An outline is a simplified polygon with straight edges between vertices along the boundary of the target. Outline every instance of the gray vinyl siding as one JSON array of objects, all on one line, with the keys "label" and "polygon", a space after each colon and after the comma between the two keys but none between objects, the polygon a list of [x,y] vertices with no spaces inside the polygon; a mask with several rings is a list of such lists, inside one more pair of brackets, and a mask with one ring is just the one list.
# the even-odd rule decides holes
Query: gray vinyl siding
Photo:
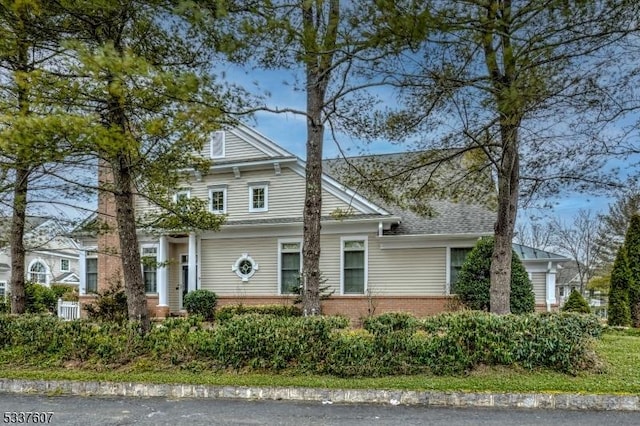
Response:
[{"label": "gray vinyl siding", "polygon": [[531,279],[535,296],[536,303],[544,303],[546,300],[546,272],[533,272],[531,275]]},{"label": "gray vinyl siding", "polygon": [[[262,237],[230,240],[202,239],[201,288],[213,291],[220,295],[235,296],[249,296],[276,295],[278,291],[278,237]],[[403,250],[380,250],[376,234],[369,234],[368,239],[368,286],[373,295],[443,295],[445,291],[446,269],[446,248],[407,249]],[[336,295],[340,295],[340,271],[341,237],[348,237],[349,233],[340,235],[322,235],[321,240],[321,250],[320,265],[324,282]],[[230,268],[243,253],[247,253],[259,266],[259,270],[247,282],[243,282]]]},{"label": "gray vinyl siding", "polygon": [[[217,173],[209,175],[201,182],[192,182],[190,189],[191,196],[209,200],[209,188],[216,186],[226,186],[227,196],[227,209],[228,220],[266,219],[281,218],[301,217],[304,203],[305,187],[305,179],[289,168],[283,167],[279,176],[271,169],[255,171],[241,172],[240,178],[236,178],[232,173]],[[249,184],[257,182],[268,183],[268,212],[249,212]],[[337,208],[348,209],[349,205],[327,191],[323,191],[323,204],[322,215],[328,215]]]},{"label": "gray vinyl siding", "polygon": [[[238,137],[234,134],[227,131],[225,134],[225,157],[218,159],[214,159],[214,161],[225,161],[256,158],[263,158],[267,156],[266,154],[254,146]],[[209,141],[204,144],[203,149],[200,153],[204,158],[211,159],[210,143]]]},{"label": "gray vinyl siding", "polygon": [[435,296],[444,295],[446,290],[446,248],[422,248],[383,250],[379,250],[379,239],[375,238],[369,238],[369,275],[368,279],[369,289],[372,295],[408,295]]}]

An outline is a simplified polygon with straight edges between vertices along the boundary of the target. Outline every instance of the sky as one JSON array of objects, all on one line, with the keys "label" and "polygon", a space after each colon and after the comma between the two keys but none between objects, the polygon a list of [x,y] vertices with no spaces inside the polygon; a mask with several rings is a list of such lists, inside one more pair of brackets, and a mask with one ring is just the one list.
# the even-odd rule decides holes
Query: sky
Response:
[{"label": "sky", "polygon": [[[305,107],[305,93],[295,89],[296,81],[295,71],[279,70],[247,70],[234,65],[225,65],[224,75],[251,92],[265,96],[267,106],[274,108],[290,108],[303,111]],[[306,121],[304,116],[291,113],[258,112],[246,123],[292,153],[304,159],[305,155]],[[532,216],[556,216],[566,221],[570,222],[580,209],[590,210],[596,213],[607,213],[609,204],[616,199],[612,194],[582,194],[566,192],[561,196],[547,201],[553,208],[520,210],[520,218],[526,218]],[[408,146],[381,141],[370,144],[345,134],[338,134],[338,142],[346,155],[357,155],[362,152],[375,154],[408,151]],[[340,156],[340,151],[326,129],[324,152],[324,158],[334,158]],[[623,170],[622,174],[633,172],[629,166],[633,162],[639,162],[635,159],[617,164]],[[390,97],[382,101],[391,105],[396,104],[396,100]]]}]

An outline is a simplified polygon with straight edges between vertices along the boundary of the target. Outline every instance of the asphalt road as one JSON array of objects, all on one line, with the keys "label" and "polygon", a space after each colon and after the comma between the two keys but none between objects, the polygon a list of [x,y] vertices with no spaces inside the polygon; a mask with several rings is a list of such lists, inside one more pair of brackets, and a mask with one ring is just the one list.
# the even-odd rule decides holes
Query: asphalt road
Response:
[{"label": "asphalt road", "polygon": [[163,398],[82,397],[70,396],[44,396],[0,393],[0,424],[23,424],[12,413],[29,412],[53,412],[49,424],[56,425],[208,425],[446,425],[560,425],[612,425],[619,426],[640,424],[640,413],[620,412],[503,409],[459,409],[372,405],[347,405],[277,401],[260,401],[189,399],[171,400]]}]

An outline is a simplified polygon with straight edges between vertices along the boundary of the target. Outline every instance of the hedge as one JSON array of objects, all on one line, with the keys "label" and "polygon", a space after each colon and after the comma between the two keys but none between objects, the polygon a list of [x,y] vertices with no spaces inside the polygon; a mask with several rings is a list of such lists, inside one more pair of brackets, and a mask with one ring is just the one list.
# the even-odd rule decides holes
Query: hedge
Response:
[{"label": "hedge", "polygon": [[266,314],[236,315],[214,326],[202,322],[201,318],[169,319],[155,326],[144,336],[140,335],[136,323],[97,323],[86,320],[66,322],[50,316],[20,316],[0,315],[0,362],[18,362],[28,365],[65,365],[69,362],[91,369],[125,367],[145,360],[157,368],[205,368],[209,370],[252,370],[277,372],[285,370],[297,373],[329,374],[345,377],[425,373],[444,374],[462,374],[480,365],[518,365],[529,369],[541,367],[570,374],[593,367],[597,361],[592,350],[592,340],[600,336],[601,328],[595,316],[570,313],[513,315],[499,316],[487,313],[469,311],[419,319],[403,314],[387,314],[366,320],[364,329],[348,330],[349,320],[342,317],[285,317]]}]

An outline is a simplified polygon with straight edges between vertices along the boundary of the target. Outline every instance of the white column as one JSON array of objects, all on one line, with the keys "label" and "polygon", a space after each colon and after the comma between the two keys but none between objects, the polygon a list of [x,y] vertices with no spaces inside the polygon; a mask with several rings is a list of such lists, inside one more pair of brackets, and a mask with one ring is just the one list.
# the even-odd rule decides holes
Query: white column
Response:
[{"label": "white column", "polygon": [[197,274],[196,260],[197,256],[197,244],[196,235],[193,231],[189,234],[188,247],[188,292],[196,290]]},{"label": "white column", "polygon": [[550,311],[551,305],[556,303],[556,272],[555,265],[551,262],[549,262],[547,271],[546,276],[546,298],[547,310]]},{"label": "white column", "polygon": [[157,260],[160,265],[157,270],[158,284],[159,306],[168,306],[168,267],[167,263],[168,257],[168,242],[166,236],[159,236],[158,253],[158,259]]},{"label": "white column", "polygon": [[87,256],[86,250],[79,250],[79,265],[78,269],[79,277],[79,295],[87,295],[86,286],[86,254]]}]

